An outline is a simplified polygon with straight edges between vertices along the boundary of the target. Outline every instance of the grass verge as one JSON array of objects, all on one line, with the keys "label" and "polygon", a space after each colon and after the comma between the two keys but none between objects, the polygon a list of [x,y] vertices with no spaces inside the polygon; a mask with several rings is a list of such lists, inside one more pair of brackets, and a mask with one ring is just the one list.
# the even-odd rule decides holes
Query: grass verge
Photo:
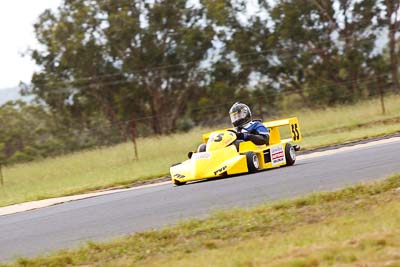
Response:
[{"label": "grass verge", "polygon": [[90,243],[78,250],[58,252],[50,256],[33,259],[21,259],[9,266],[294,266],[400,266],[400,193],[398,189],[400,185],[400,174],[378,182],[358,185],[333,192],[314,194],[292,200],[281,201],[276,203],[262,205],[252,209],[238,209],[216,213],[207,219],[182,222],[176,226],[160,230],[137,233],[125,238],[106,243]]},{"label": "grass verge", "polygon": [[[138,140],[139,155],[140,160],[133,160],[133,146],[129,143],[121,144],[113,147],[96,149],[30,163],[10,166],[3,169],[4,185],[0,187],[0,206],[4,206],[17,203],[74,194],[117,186],[123,186],[168,175],[170,165],[184,160],[188,151],[194,150],[201,141],[201,134],[211,129],[197,128],[187,133],[175,134],[168,136],[144,138]],[[305,110],[295,111],[290,114],[282,114],[280,118],[292,116],[299,117],[304,140],[302,144],[302,149],[308,149],[350,141],[400,132],[399,116],[400,112],[400,96],[392,96],[386,100],[386,114],[381,114],[379,99],[364,101],[354,105],[317,110]]]}]

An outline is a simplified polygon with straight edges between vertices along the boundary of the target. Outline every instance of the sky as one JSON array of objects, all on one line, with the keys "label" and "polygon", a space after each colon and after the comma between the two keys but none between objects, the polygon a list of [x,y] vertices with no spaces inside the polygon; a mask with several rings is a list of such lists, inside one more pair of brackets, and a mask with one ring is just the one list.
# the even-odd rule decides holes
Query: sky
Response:
[{"label": "sky", "polygon": [[62,0],[0,0],[0,84],[0,89],[7,88],[16,87],[21,81],[29,83],[32,74],[36,68],[34,63],[28,55],[22,56],[29,48],[35,48],[39,47],[34,34],[33,25],[38,17],[44,10],[49,8],[55,10],[60,4]]},{"label": "sky", "polygon": [[[16,87],[22,82],[29,83],[33,72],[38,68],[26,53],[28,49],[37,48],[38,44],[34,34],[33,25],[36,21],[38,17],[44,10],[49,8],[54,10],[60,5],[62,0],[0,0],[0,85],[0,90]],[[251,2],[257,2],[254,0],[248,0]]]}]

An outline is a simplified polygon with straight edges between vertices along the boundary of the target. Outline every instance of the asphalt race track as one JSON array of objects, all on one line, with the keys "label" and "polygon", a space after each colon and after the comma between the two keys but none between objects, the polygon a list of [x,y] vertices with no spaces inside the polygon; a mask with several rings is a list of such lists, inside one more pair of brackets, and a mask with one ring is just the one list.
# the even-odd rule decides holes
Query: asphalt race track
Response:
[{"label": "asphalt race track", "polygon": [[247,207],[258,203],[297,196],[312,192],[332,190],[363,181],[380,178],[395,173],[400,173],[400,163],[399,159],[400,141],[336,153],[335,154],[300,160],[294,166],[265,171],[254,174],[193,183],[178,187],[168,184],[91,198],[11,215],[0,216],[0,260],[4,261],[11,260],[18,256],[33,256],[64,248],[76,247],[84,243],[88,240],[106,240],[137,231],[165,226],[186,218],[201,217],[209,214],[215,210],[233,207]]}]

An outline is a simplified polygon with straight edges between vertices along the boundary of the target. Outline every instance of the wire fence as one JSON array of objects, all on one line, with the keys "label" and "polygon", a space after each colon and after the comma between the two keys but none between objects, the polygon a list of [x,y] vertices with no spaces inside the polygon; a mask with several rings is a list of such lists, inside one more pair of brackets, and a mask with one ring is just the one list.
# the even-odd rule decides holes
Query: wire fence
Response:
[{"label": "wire fence", "polygon": [[3,186],[4,184],[3,169],[3,164],[4,163],[0,162],[0,185]]},{"label": "wire fence", "polygon": [[[310,109],[301,99],[297,93],[286,93],[281,95],[272,109],[269,100],[269,96],[234,98],[229,99],[215,106],[211,105],[204,108],[196,108],[196,113],[209,115],[197,122],[190,117],[183,117],[176,131],[163,135],[153,135],[149,125],[153,116],[137,117],[135,133],[129,133],[132,120],[122,121],[115,123],[106,122],[96,126],[90,127],[83,125],[78,129],[74,129],[73,134],[66,132],[65,143],[91,144],[66,151],[56,152],[49,156],[75,152],[62,160],[39,161],[45,156],[33,156],[27,160],[36,160],[38,164],[21,164],[22,168],[27,168],[22,176],[26,176],[34,166],[40,166],[41,171],[35,170],[34,177],[46,176],[50,173],[68,178],[76,172],[75,168],[80,168],[82,177],[86,171],[98,177],[110,175],[109,169],[114,171],[112,179],[120,179],[118,170],[124,170],[129,181],[137,177],[154,177],[166,174],[172,164],[186,160],[188,151],[195,151],[202,142],[202,135],[207,132],[219,129],[231,127],[228,111],[232,104],[238,100],[249,105],[252,110],[253,118],[266,121],[294,116],[299,116],[303,141],[309,142],[309,139],[320,138],[330,134],[345,133],[341,138],[345,138],[350,131],[369,128],[378,125],[388,125],[391,131],[400,127],[400,96],[392,94],[388,88],[383,96],[378,93],[366,96],[359,101],[344,105]],[[5,161],[2,165],[0,159],[0,185],[10,186],[15,174],[11,172],[14,163],[23,162],[24,158],[19,161]],[[169,114],[162,114],[159,119],[163,121],[169,119]],[[282,131],[282,137],[290,137],[290,132]],[[30,144],[26,142],[28,154]],[[122,126],[127,132],[120,131]]]},{"label": "wire fence", "polygon": [[[7,155],[5,163],[13,163],[22,161],[68,153],[84,149],[109,146],[130,141],[133,154],[132,159],[141,160],[140,145],[137,140],[154,136],[152,125],[155,121],[163,128],[167,128],[174,115],[174,111],[161,113],[157,115],[145,114],[147,115],[132,114],[131,119],[110,121],[105,118],[100,121],[94,121],[88,124],[76,125],[70,129],[65,129],[65,133],[61,138],[65,145],[61,148],[54,147],[51,153],[36,155],[26,151],[32,148],[32,144],[24,140],[23,144],[16,144],[19,146],[15,153]],[[220,100],[211,99],[205,103],[195,106],[188,104],[171,129],[166,130],[163,134],[183,133],[199,127],[207,128],[230,127],[230,122],[228,112],[233,103],[239,101],[247,104],[251,107],[254,119],[269,120],[292,114],[294,115],[300,110],[318,110],[327,105],[310,107],[301,96],[308,92],[297,90],[280,92],[268,92],[260,95],[248,94],[241,96],[227,96]],[[391,89],[378,84],[377,79],[387,77],[383,75],[379,77],[371,77],[356,80],[369,88],[366,95],[359,96],[359,101],[375,99],[381,114],[391,113],[386,103],[387,99],[386,95],[391,93]],[[324,91],[329,89],[328,84],[313,88],[308,88],[308,91]],[[352,80],[335,83],[335,86],[347,86],[354,81]],[[40,142],[44,143],[53,136],[41,135]],[[12,158],[18,152],[26,153],[27,157]],[[348,106],[358,101],[348,101]],[[174,106],[179,103],[170,103]],[[138,103],[132,102],[132,106]]]}]

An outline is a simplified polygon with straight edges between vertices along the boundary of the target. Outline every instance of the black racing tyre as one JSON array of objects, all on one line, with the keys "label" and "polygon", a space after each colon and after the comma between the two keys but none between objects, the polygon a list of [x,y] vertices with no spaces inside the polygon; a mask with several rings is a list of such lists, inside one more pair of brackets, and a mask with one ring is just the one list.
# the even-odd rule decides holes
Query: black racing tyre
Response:
[{"label": "black racing tyre", "polygon": [[206,144],[203,143],[199,145],[197,149],[197,152],[205,152],[206,150]]},{"label": "black racing tyre", "polygon": [[249,172],[257,172],[259,169],[260,165],[259,160],[256,154],[257,153],[251,152],[246,152],[245,154],[246,156],[247,164]]},{"label": "black racing tyre", "polygon": [[174,184],[177,186],[181,186],[185,184],[187,183],[185,182],[181,182],[175,179],[174,180]]},{"label": "black racing tyre", "polygon": [[291,144],[287,143],[285,145],[285,151],[286,165],[289,166],[293,165],[295,163],[296,159],[296,153],[294,148]]}]

